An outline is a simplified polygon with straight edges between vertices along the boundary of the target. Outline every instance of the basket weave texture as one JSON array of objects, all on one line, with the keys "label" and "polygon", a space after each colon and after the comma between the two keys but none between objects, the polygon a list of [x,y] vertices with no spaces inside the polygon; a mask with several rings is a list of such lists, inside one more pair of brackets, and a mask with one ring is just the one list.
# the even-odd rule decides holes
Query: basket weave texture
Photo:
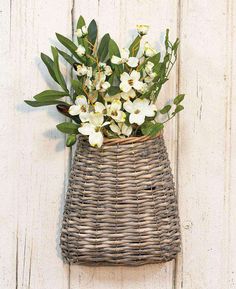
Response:
[{"label": "basket weave texture", "polygon": [[172,175],[163,136],[159,136],[153,139],[137,139],[123,142],[105,143],[101,149],[92,148],[84,137],[80,137],[77,145],[70,177],[63,218],[61,237],[61,249],[65,261],[72,264],[103,265],[126,265],[135,266],[144,264],[165,262],[175,258],[180,249],[180,230],[177,203]]}]

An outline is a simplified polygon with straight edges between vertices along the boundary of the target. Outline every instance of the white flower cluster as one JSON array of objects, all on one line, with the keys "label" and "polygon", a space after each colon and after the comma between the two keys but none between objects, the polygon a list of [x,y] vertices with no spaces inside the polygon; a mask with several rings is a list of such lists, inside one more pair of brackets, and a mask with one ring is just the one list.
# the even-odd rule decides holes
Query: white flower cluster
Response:
[{"label": "white flower cluster", "polygon": [[[113,55],[107,63],[97,61],[96,65],[87,66],[84,64],[78,64],[76,70],[78,78],[83,84],[84,94],[77,96],[74,103],[69,109],[69,114],[73,116],[79,116],[81,123],[78,132],[89,137],[89,141],[92,146],[101,147],[104,140],[104,136],[113,137],[128,137],[132,135],[136,129],[144,123],[147,118],[155,119],[157,109],[155,105],[148,99],[141,96],[151,87],[156,76],[154,69],[154,63],[148,60],[151,57],[158,53],[150,44],[146,42],[141,56],[139,57],[132,55],[129,49],[125,48],[120,51],[120,56]],[[147,34],[149,27],[146,25],[138,25],[137,29],[140,36]],[[80,44],[75,52],[80,56],[86,56],[86,49]],[[85,26],[77,30],[77,36],[82,37],[87,34],[87,29]],[[110,95],[110,89],[115,76],[117,93]],[[117,77],[116,70],[119,66],[123,66],[123,71]]]}]

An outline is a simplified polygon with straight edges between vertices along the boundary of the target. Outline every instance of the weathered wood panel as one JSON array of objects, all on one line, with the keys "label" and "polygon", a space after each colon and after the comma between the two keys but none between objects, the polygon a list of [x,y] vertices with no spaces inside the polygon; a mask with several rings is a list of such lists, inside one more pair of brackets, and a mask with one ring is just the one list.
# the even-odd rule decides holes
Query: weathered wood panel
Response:
[{"label": "weathered wood panel", "polygon": [[54,44],[54,32],[58,30],[69,35],[71,31],[71,3],[67,1],[37,1],[31,0],[7,1],[3,0],[0,4],[1,33],[0,58],[1,74],[0,78],[1,88],[1,140],[0,144],[1,163],[1,175],[2,179],[1,192],[1,217],[0,260],[1,264],[0,275],[0,288],[20,288],[49,289],[53,288],[68,289],[68,267],[64,265],[59,257],[58,249],[59,217],[63,200],[64,186],[64,180],[67,168],[67,152],[64,148],[64,137],[56,130],[55,125],[62,119],[53,108],[35,110],[28,107],[23,103],[23,99],[28,99],[41,90],[45,89],[52,85],[39,58],[40,51],[49,52],[50,44]]},{"label": "weathered wood panel", "polygon": [[181,20],[180,24],[181,40],[180,79],[180,88],[187,93],[185,104],[186,110],[180,117],[178,168],[179,200],[182,222],[183,244],[183,257],[179,259],[177,279],[177,288],[196,289],[208,289],[236,288],[228,286],[227,277],[228,272],[236,268],[229,268],[228,260],[230,253],[228,248],[229,244],[229,195],[230,129],[229,114],[230,89],[231,85],[230,74],[231,61],[230,50],[231,41],[230,36],[230,25],[229,18],[231,14],[227,1],[183,1],[181,3]]},{"label": "weathered wood panel", "polygon": [[[236,239],[235,220],[236,157],[235,153],[236,139],[235,95],[236,89],[236,63],[235,50],[236,46],[235,15],[236,4],[234,0],[201,1],[173,0],[164,1],[138,0],[105,0],[95,1],[89,0],[67,1],[3,0],[0,4],[0,88],[1,92],[0,151],[1,200],[0,205],[0,288],[59,289],[124,289],[174,289],[235,289],[236,256],[235,243]],[[178,119],[168,124],[165,135],[174,173],[176,177],[179,200],[183,238],[183,252],[178,258],[177,267],[175,262],[159,265],[151,265],[138,268],[114,268],[110,267],[92,268],[81,266],[67,266],[62,263],[58,246],[61,217],[70,158],[68,150],[64,148],[65,139],[55,128],[56,124],[64,119],[52,108],[32,109],[23,104],[23,100],[28,98],[45,88],[54,87],[38,57],[41,51],[48,53],[50,44],[55,45],[54,31],[70,36],[78,18],[81,14],[87,19],[95,18],[98,22],[100,35],[109,31],[112,37],[122,46],[128,46],[135,33],[135,26],[140,23],[152,25],[147,39],[159,47],[163,40],[165,28],[170,27],[172,40],[179,35],[181,39],[180,61],[160,97],[160,104],[178,92],[186,92],[185,110]]]}]

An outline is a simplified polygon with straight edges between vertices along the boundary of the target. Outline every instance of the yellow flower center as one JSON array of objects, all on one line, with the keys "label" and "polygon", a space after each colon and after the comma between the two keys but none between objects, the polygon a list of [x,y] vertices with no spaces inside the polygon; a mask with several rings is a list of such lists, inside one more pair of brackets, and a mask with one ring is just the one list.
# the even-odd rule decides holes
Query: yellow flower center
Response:
[{"label": "yellow flower center", "polygon": [[83,106],[81,106],[81,110],[82,112],[86,112],[86,108],[83,104]]},{"label": "yellow flower center", "polygon": [[129,85],[132,86],[134,82],[133,79],[129,79],[131,80],[128,80]]},{"label": "yellow flower center", "polygon": [[136,114],[140,113],[140,111],[141,110],[137,109],[133,112]]},{"label": "yellow flower center", "polygon": [[116,111],[112,111],[111,114],[113,116],[118,116],[118,112]]}]

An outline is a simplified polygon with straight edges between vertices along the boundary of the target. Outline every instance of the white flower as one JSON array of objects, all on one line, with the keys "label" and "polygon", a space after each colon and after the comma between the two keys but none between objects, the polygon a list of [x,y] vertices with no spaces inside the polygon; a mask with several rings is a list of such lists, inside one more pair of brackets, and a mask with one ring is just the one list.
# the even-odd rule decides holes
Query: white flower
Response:
[{"label": "white flower", "polygon": [[144,45],[144,55],[147,57],[151,57],[155,55],[156,53],[157,55],[157,50],[151,47],[149,43],[147,41]]},{"label": "white flower", "polygon": [[120,84],[120,88],[123,92],[127,92],[131,90],[133,88],[139,91],[140,90],[142,89],[143,83],[144,82],[139,81],[140,77],[140,73],[135,70],[133,70],[130,75],[126,72],[122,73],[120,77],[121,82]]},{"label": "white flower", "polygon": [[120,122],[124,122],[126,118],[126,113],[121,110],[122,106],[122,104],[120,100],[114,100],[110,103],[112,104],[107,104],[106,107],[107,111],[107,115],[114,119],[115,121]]},{"label": "white flower", "polygon": [[156,75],[156,74],[157,73],[153,72],[154,64],[151,62],[149,60],[145,66],[145,71],[148,75],[149,77],[153,79]]},{"label": "white flower", "polygon": [[154,72],[153,71],[154,64],[151,62],[149,60],[145,66],[145,71],[147,75],[144,79],[145,82],[149,84],[151,83],[156,76],[157,74]]},{"label": "white flower", "polygon": [[113,55],[111,59],[111,62],[114,64],[122,64],[126,63],[131,67],[136,67],[138,65],[139,59],[135,57],[129,57],[130,53],[129,49],[125,48],[121,50],[121,57],[120,57]]},{"label": "white flower", "polygon": [[135,99],[133,102],[129,101],[125,102],[124,105],[124,109],[128,112],[130,113],[129,120],[130,124],[135,123],[138,125],[140,125],[145,122],[145,117],[154,117],[157,110],[156,106],[154,104],[150,104],[150,101],[147,99]]},{"label": "white flower", "polygon": [[83,56],[84,55],[86,51],[84,46],[80,45],[79,45],[76,51],[76,52],[79,56]]},{"label": "white flower", "polygon": [[99,92],[104,92],[111,86],[109,82],[106,81],[106,76],[104,73],[100,72],[97,72],[95,76],[96,90],[101,91]]},{"label": "white flower", "polygon": [[124,92],[120,93],[121,98],[123,98],[125,100],[130,100],[131,98],[135,98],[136,94],[134,90],[132,89],[131,88],[128,92]]},{"label": "white flower", "polygon": [[86,26],[84,26],[80,29],[77,29],[75,33],[77,36],[78,37],[80,38],[81,37],[85,35],[87,35],[88,31]]},{"label": "white flower", "polygon": [[87,74],[88,72],[88,66],[87,68],[84,64],[80,65],[81,64],[77,65],[77,73],[79,76],[83,76]]},{"label": "white flower", "polygon": [[106,76],[110,76],[112,74],[112,70],[110,66],[108,65],[105,64],[107,63],[99,63],[99,66],[102,70]]},{"label": "white flower", "polygon": [[87,67],[87,77],[90,78],[92,77],[92,73],[93,73],[92,67]]},{"label": "white flower", "polygon": [[129,137],[131,135],[132,131],[132,126],[128,126],[124,123],[119,123],[117,124],[113,122],[110,125],[110,129],[119,136],[123,135]]},{"label": "white flower", "polygon": [[149,76],[153,71],[154,63],[153,63],[150,61],[148,61],[145,66],[145,71]]},{"label": "white flower", "polygon": [[148,91],[148,90],[152,84],[152,82],[148,83],[149,84],[145,83],[144,83],[140,91],[138,91],[142,94],[143,94]]},{"label": "white flower", "polygon": [[78,130],[81,134],[90,136],[89,137],[89,142],[91,145],[92,146],[100,148],[102,146],[104,138],[102,133],[101,131],[102,127],[103,127],[109,124],[109,122],[104,122],[104,119],[103,114],[102,114],[98,112],[91,112],[89,115],[89,122],[87,123],[82,123],[81,127]]},{"label": "white flower", "polygon": [[103,113],[105,110],[106,109],[104,105],[100,102],[95,102],[94,106],[95,112]]},{"label": "white flower", "polygon": [[141,36],[146,35],[147,34],[149,29],[149,25],[136,25],[137,31]]},{"label": "white flower", "polygon": [[75,105],[70,106],[69,110],[69,114],[73,116],[78,114],[82,122],[84,122],[88,121],[89,115],[89,105],[87,101],[87,99],[84,95],[80,95],[78,96],[77,96],[75,101]]},{"label": "white flower", "polygon": [[92,81],[88,78],[87,77],[84,83],[85,86],[91,91],[93,89],[93,85]]},{"label": "white flower", "polygon": [[109,90],[107,89],[111,87],[109,86],[111,86],[109,82],[103,82],[101,85],[101,89],[100,90],[101,92],[105,92],[107,90]]}]

